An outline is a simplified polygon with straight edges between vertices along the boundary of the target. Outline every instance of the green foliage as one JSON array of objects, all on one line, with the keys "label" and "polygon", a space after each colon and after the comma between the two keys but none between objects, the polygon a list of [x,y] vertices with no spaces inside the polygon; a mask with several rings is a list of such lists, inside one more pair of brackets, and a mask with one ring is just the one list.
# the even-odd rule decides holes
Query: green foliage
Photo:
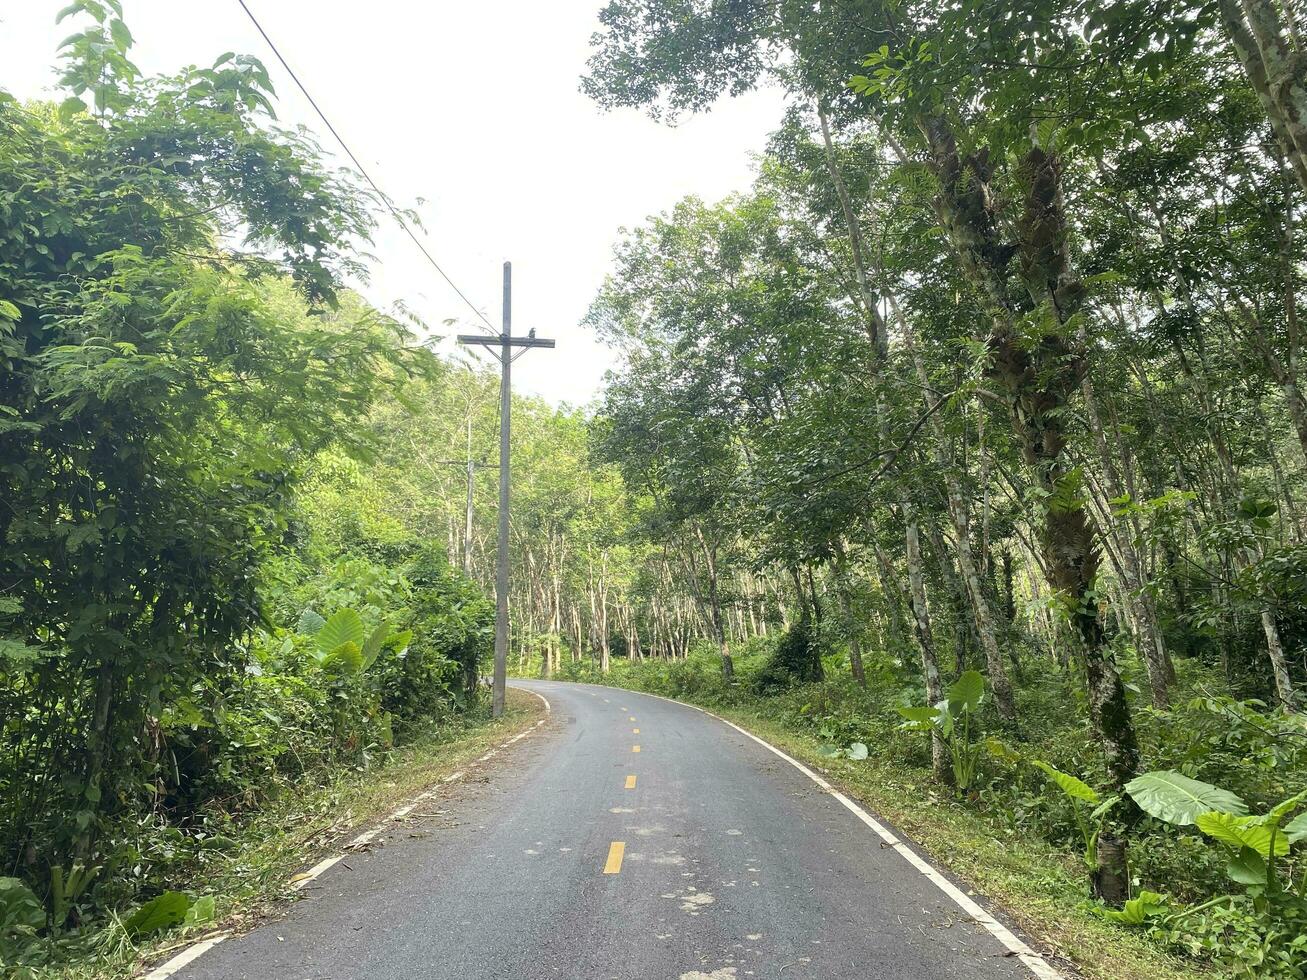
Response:
[{"label": "green foliage", "polygon": [[[6,295],[0,334],[6,368],[0,375],[1,579],[9,601],[0,671],[0,724],[13,751],[0,766],[0,852],[30,880],[101,855],[99,843],[118,819],[153,806],[175,760],[146,734],[170,705],[242,684],[240,644],[260,621],[259,568],[278,544],[305,461],[332,443],[362,453],[370,440],[358,417],[430,360],[405,350],[406,330],[340,289],[343,274],[358,269],[351,250],[370,227],[367,201],[348,179],[329,170],[304,138],[273,130],[267,114],[268,76],[252,62],[224,57],[211,69],[162,78],[143,78],[125,58],[131,39],[115,5],[85,0],[63,12],[92,22],[65,42],[63,79],[74,97],[89,95],[93,119],[66,102],[59,114],[0,100],[0,277]],[[249,253],[223,246],[237,228]]]},{"label": "green foliage", "polygon": [[185,919],[193,904],[189,896],[179,892],[167,891],[144,904],[124,920],[123,926],[129,936],[136,937],[168,929],[182,923]]},{"label": "green foliage", "polygon": [[479,590],[422,541],[430,537],[416,521],[394,533],[338,537],[341,521],[315,522],[347,486],[341,472],[373,465],[387,430],[377,417],[404,415],[413,405],[405,389],[446,384],[447,373],[400,322],[371,308],[344,283],[366,275],[356,251],[371,231],[373,202],[350,174],[332,169],[309,138],[274,127],[268,74],[256,60],[224,53],[211,67],[146,77],[128,59],[132,41],[117,0],[78,0],[59,14],[77,27],[61,47],[62,103],[23,106],[0,92],[0,550],[0,855],[19,877],[0,879],[0,961],[34,966],[54,963],[146,896],[155,896],[121,921],[127,940],[215,916],[213,896],[193,902],[174,887],[179,876],[198,876],[260,807],[345,768],[370,768],[400,741],[441,725],[474,703],[476,669],[487,648],[493,615]]},{"label": "green foliage", "polygon": [[[1077,777],[1059,770],[1043,760],[1033,759],[1030,763],[1040,770],[1071,800],[1077,826],[1084,842],[1083,856],[1086,869],[1092,873],[1098,868],[1098,842],[1111,809],[1119,802],[1119,797],[1114,796],[1103,800],[1098,792]],[[1092,807],[1087,816],[1084,811],[1087,807]]]},{"label": "green foliage", "polygon": [[318,650],[327,658],[342,647],[350,646],[361,654],[361,648],[364,641],[364,625],[358,613],[351,609],[342,609],[327,619],[313,638]]},{"label": "green foliage", "polygon": [[1137,926],[1143,925],[1151,919],[1165,915],[1169,910],[1169,901],[1160,893],[1144,890],[1134,898],[1126,901],[1120,910],[1110,909],[1099,909],[1099,915],[1124,925]]},{"label": "green foliage", "polygon": [[821,750],[822,754],[828,758],[842,758],[854,761],[865,761],[869,756],[869,748],[864,742],[854,742],[846,747],[841,747],[832,745],[824,746]]},{"label": "green foliage", "polygon": [[[1232,883],[1243,888],[1245,895],[1219,898],[1166,916],[1157,928],[1182,938],[1190,928],[1189,919],[1225,903],[1228,907],[1227,918],[1237,908],[1244,909],[1245,932],[1256,937],[1256,953],[1240,952],[1239,960],[1244,967],[1301,973],[1298,960],[1307,947],[1302,941],[1300,926],[1307,921],[1307,873],[1299,883],[1286,887],[1280,867],[1294,844],[1302,841],[1307,823],[1300,817],[1285,828],[1285,821],[1307,802],[1307,790],[1291,796],[1259,815],[1248,815],[1248,807],[1232,793],[1173,772],[1144,773],[1126,789],[1147,813],[1179,827],[1192,825],[1223,848],[1228,856],[1224,871]],[[1138,926],[1167,910],[1150,901],[1147,913],[1128,907],[1117,921]],[[1201,936],[1204,926],[1195,927]]]},{"label": "green foliage", "polygon": [[907,720],[901,726],[903,730],[932,732],[945,742],[950,753],[954,785],[962,794],[971,790],[975,782],[982,753],[985,743],[976,739],[973,724],[983,702],[985,690],[983,676],[976,671],[965,671],[946,691],[946,697],[933,706],[898,707],[897,711]]},{"label": "green foliage", "polygon": [[803,617],[790,626],[781,637],[765,667],[756,675],[754,683],[761,690],[798,683],[809,683],[820,680],[823,674],[821,660],[820,637],[809,618]]},{"label": "green foliage", "polygon": [[[1302,517],[1307,420],[1299,331],[1306,168],[1291,144],[1259,56],[1301,48],[1293,23],[1276,4],[990,3],[683,4],[670,0],[611,0],[603,10],[584,89],[600,103],[674,116],[769,82],[799,102],[770,141],[752,190],[715,203],[689,198],[624,237],[590,321],[626,355],[597,422],[604,456],[656,501],[641,540],[682,556],[684,517],[714,529],[734,578],[773,575],[793,612],[825,600],[842,608],[822,623],[831,649],[871,664],[865,701],[763,676],[769,708],[837,749],[854,739],[923,764],[926,741],[867,737],[875,708],[947,743],[972,807],[1003,816],[1004,830],[1082,847],[1088,865],[1115,793],[1129,797],[1111,815],[1142,891],[1122,915],[1196,955],[1262,975],[1303,976],[1302,922],[1290,903],[1228,890],[1227,861],[1250,881],[1261,869],[1242,849],[1213,846],[1209,831],[1268,840],[1268,855],[1301,873],[1298,854],[1281,855],[1260,815],[1304,787],[1303,637],[1307,635],[1307,564]],[[970,710],[933,692],[977,663],[981,652],[994,691],[1010,670],[1018,712],[991,774],[968,764]],[[694,696],[728,701],[734,692],[705,685]]]},{"label": "green foliage", "polygon": [[0,941],[7,940],[23,935],[28,935],[46,925],[46,913],[40,902],[28,887],[19,879],[12,877],[0,877]]},{"label": "green foliage", "polygon": [[1146,772],[1126,785],[1126,791],[1144,812],[1160,820],[1181,826],[1194,824],[1199,815],[1209,811],[1220,810],[1235,814],[1247,814],[1247,806],[1235,795],[1210,784],[1171,771]]}]

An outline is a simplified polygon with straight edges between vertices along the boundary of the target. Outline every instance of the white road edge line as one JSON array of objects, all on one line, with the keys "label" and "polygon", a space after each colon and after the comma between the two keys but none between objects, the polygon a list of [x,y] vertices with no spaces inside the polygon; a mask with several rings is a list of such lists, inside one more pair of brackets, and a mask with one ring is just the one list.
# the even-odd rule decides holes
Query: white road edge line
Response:
[{"label": "white road edge line", "polygon": [[[178,971],[230,936],[230,932],[223,932],[190,946],[145,975],[141,980],[166,980]],[[370,843],[385,828],[385,823],[401,819],[413,810],[418,802],[435,797],[435,789],[430,789],[416,796],[413,803],[399,809],[386,818],[380,826],[357,836],[345,845],[346,850]],[[300,890],[317,879],[320,875],[345,858],[347,854],[343,853],[321,861],[291,884],[293,889]],[[540,719],[531,727],[503,743],[499,748],[504,748],[520,740],[545,724],[546,719]],[[439,781],[439,785],[450,784],[465,777],[467,771],[461,770],[445,776]],[[542,695],[533,691],[528,691],[543,702],[547,716],[552,713],[552,704]],[[484,761],[497,754],[497,750],[493,750],[475,761]]]},{"label": "white road edge line", "polygon": [[719,721],[755,742],[790,764],[835,798],[954,902],[971,918],[998,940],[1041,980],[1066,980],[1052,965],[951,882],[928,862],[876,820],[856,803],[837,790],[827,781],[800,762],[768,742],[728,720],[698,706],[645,692],[631,692],[693,709]]},{"label": "white road edge line", "polygon": [[230,933],[225,932],[213,936],[191,946],[155,969],[145,976],[144,980],[166,980],[179,970],[225,939],[229,937]]},{"label": "white road edge line", "polygon": [[300,878],[292,882],[292,888],[299,890],[305,887],[328,869],[343,859],[345,855],[341,854],[324,859],[314,866]]},{"label": "white road edge line", "polygon": [[381,828],[378,827],[359,835],[350,841],[346,848],[354,848],[363,846],[371,842],[379,833]]}]

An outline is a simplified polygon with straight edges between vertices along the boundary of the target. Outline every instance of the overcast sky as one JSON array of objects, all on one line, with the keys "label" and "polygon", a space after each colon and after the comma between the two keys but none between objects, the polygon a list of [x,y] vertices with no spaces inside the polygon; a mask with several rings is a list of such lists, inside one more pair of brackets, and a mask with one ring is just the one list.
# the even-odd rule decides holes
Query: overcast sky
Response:
[{"label": "overcast sky", "polygon": [[[711,113],[670,128],[632,111],[603,113],[577,90],[602,0],[499,0],[495,2],[378,0],[246,0],[273,40],[377,182],[398,202],[416,206],[427,228],[427,246],[473,302],[498,327],[501,265],[508,258],[514,266],[514,333],[533,328],[559,342],[556,351],[532,351],[514,365],[514,388],[558,402],[585,403],[595,395],[613,358],[579,323],[608,268],[619,227],[635,225],[692,192],[710,200],[749,186],[755,154],[781,118],[782,97],[772,90],[721,103]],[[323,129],[234,0],[124,0],[126,20],[136,39],[133,58],[147,73],[209,62],[226,50],[257,55],[267,64],[277,88],[279,121]],[[70,30],[53,19],[68,0],[0,0],[0,85],[21,99],[49,95],[56,45]],[[365,291],[378,306],[402,300],[436,327],[452,316],[469,332],[471,316],[391,221],[379,230],[373,281]]]}]

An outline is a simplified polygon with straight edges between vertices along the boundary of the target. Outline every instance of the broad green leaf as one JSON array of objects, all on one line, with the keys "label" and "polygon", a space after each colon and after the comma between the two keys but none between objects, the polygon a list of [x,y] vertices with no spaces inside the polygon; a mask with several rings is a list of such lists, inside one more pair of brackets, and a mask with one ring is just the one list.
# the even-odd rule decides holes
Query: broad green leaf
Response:
[{"label": "broad green leaf", "polygon": [[1290,843],[1295,844],[1307,839],[1307,811],[1304,811],[1287,824],[1283,829],[1283,832]]},{"label": "broad green leaf", "polygon": [[320,650],[326,653],[330,653],[345,644],[350,643],[361,649],[364,639],[364,626],[357,612],[351,609],[341,609],[331,616],[318,632],[315,641]]},{"label": "broad green leaf", "polygon": [[323,617],[314,610],[310,608],[305,608],[301,614],[297,626],[297,632],[308,635],[315,634],[325,625],[326,621]]},{"label": "broad green leaf", "polygon": [[847,753],[849,758],[855,761],[861,761],[868,758],[868,748],[865,743],[859,742],[855,742],[850,745]]},{"label": "broad green leaf", "polygon": [[46,922],[46,914],[40,902],[32,892],[20,879],[13,877],[0,877],[0,938],[7,933],[18,931],[27,932],[43,927]]},{"label": "broad green leaf", "polygon": [[124,927],[128,935],[133,937],[146,935],[172,927],[183,921],[192,904],[191,899],[182,892],[169,891],[160,895],[143,905],[124,921]]},{"label": "broad green leaf", "polygon": [[87,112],[87,107],[83,100],[75,96],[69,96],[61,102],[58,108],[58,116],[61,121],[66,122],[78,115]]},{"label": "broad green leaf", "polygon": [[1031,760],[1032,764],[1048,775],[1051,780],[1057,784],[1068,797],[1081,800],[1092,805],[1097,805],[1100,800],[1099,794],[1093,789],[1077,777],[1061,771],[1042,760]]},{"label": "broad green leaf", "polygon": [[362,659],[362,665],[365,670],[375,662],[385,643],[391,635],[389,623],[383,621],[371,633],[361,647]]},{"label": "broad green leaf", "polygon": [[978,671],[968,670],[961,675],[947,690],[947,695],[950,706],[956,705],[973,712],[978,709],[984,694],[984,678]]},{"label": "broad green leaf", "polygon": [[348,640],[323,656],[320,661],[323,670],[330,674],[338,676],[347,676],[356,674],[362,671],[364,667],[362,652],[357,644]]},{"label": "broad green leaf", "polygon": [[122,20],[116,18],[110,21],[110,34],[115,45],[121,51],[125,51],[133,45],[133,39],[130,31]]},{"label": "broad green leaf", "polygon": [[1267,877],[1267,867],[1264,858],[1254,850],[1248,847],[1242,847],[1236,855],[1232,856],[1227,865],[1227,873],[1231,879],[1238,883],[1251,886],[1264,885]]},{"label": "broad green leaf", "polygon": [[[1240,817],[1229,813],[1214,811],[1200,814],[1195,818],[1195,824],[1200,831],[1212,838],[1235,848],[1250,848],[1263,857],[1269,856],[1271,848],[1272,828],[1257,822],[1256,817]],[[1290,843],[1283,832],[1275,832],[1275,855],[1283,855],[1288,853]]]},{"label": "broad green leaf", "polygon": [[1169,910],[1169,900],[1159,893],[1144,890],[1135,898],[1127,901],[1121,910],[1105,909],[1099,910],[1099,914],[1112,921],[1127,925],[1141,925],[1151,918],[1166,914]]},{"label": "broad green leaf", "polygon": [[952,738],[955,724],[954,719],[954,713],[950,710],[951,706],[947,700],[941,700],[935,707],[935,717],[938,730],[945,739]]},{"label": "broad green leaf", "polygon": [[1024,760],[1024,755],[996,736],[991,735],[984,738],[984,744],[992,756],[1008,762],[1018,763]]},{"label": "broad green leaf", "polygon": [[412,630],[404,630],[387,638],[387,641],[396,652],[398,656],[402,656],[406,653],[413,636]]},{"label": "broad green leaf", "polygon": [[896,708],[897,712],[910,722],[923,726],[928,726],[937,720],[939,713],[938,709],[928,706],[913,706]]},{"label": "broad green leaf", "polygon": [[216,904],[215,897],[211,895],[199,898],[188,909],[182,923],[187,927],[193,927],[206,924],[215,918]]},{"label": "broad green leaf", "polygon": [[1200,814],[1213,811],[1242,815],[1247,813],[1247,805],[1235,794],[1204,782],[1192,779],[1174,771],[1155,771],[1142,774],[1126,784],[1126,790],[1143,811],[1158,819],[1181,826],[1192,825]]}]

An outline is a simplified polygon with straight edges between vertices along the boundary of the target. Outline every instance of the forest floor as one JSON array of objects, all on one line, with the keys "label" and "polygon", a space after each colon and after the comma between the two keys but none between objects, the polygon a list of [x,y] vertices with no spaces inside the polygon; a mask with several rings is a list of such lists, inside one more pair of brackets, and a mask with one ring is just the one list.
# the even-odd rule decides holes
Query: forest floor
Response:
[{"label": "forest floor", "polygon": [[[832,759],[822,754],[819,739],[786,726],[769,700],[739,691],[733,705],[725,706],[716,699],[683,695],[679,700],[705,708],[763,738],[815,770],[926,851],[932,861],[1004,911],[1042,950],[1050,950],[1066,971],[1093,980],[1189,980],[1229,975],[1209,965],[1169,954],[1142,934],[1109,923],[1090,912],[1085,875],[1078,856],[1062,852],[1040,839],[1000,831],[974,810],[962,805],[931,780],[930,773],[878,757],[874,745],[867,760]],[[638,667],[622,664],[596,684],[660,693]]]},{"label": "forest floor", "polygon": [[282,914],[301,893],[294,886],[298,878],[322,859],[336,855],[363,830],[385,827],[391,820],[386,814],[468,765],[504,739],[530,729],[544,716],[545,707],[538,697],[519,691],[509,690],[505,715],[495,722],[484,715],[457,718],[441,726],[437,734],[397,749],[383,767],[365,771],[346,771],[330,784],[308,788],[301,795],[289,796],[261,812],[244,827],[236,845],[216,859],[197,880],[169,882],[173,889],[216,897],[217,919],[181,938],[174,930],[149,945],[135,946],[125,939],[105,944],[98,957],[67,966],[59,975],[74,980],[116,980],[137,975],[148,965],[155,966],[193,944],[220,933],[240,934]]}]

